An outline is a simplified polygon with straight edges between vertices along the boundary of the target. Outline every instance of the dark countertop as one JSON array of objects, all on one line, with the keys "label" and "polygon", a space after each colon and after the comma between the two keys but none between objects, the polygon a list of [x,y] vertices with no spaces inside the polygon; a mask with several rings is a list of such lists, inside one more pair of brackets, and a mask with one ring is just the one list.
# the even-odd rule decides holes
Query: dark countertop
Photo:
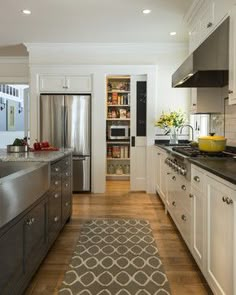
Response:
[{"label": "dark countertop", "polygon": [[232,158],[189,158],[189,161],[197,166],[198,166],[222,178],[234,184],[236,184],[236,159]]},{"label": "dark countertop", "polygon": [[[183,157],[188,159],[190,163],[194,164],[212,173],[213,174],[218,176],[228,181],[233,184],[236,184],[236,159],[234,158],[227,158],[207,157],[209,158],[203,157],[187,157],[183,155],[180,155]],[[168,145],[168,141],[158,141],[156,143],[155,141],[155,146],[159,147],[166,151],[175,155],[176,155],[180,154],[172,150],[172,146]],[[235,147],[227,147],[227,151],[231,151],[235,153]],[[179,146],[182,144],[186,144],[186,141],[182,142]]]}]

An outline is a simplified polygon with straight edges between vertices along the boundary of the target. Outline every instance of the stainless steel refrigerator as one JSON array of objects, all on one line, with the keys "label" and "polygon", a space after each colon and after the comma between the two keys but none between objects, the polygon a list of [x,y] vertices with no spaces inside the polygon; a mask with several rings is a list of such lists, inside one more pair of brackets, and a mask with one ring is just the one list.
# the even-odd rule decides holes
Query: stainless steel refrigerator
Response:
[{"label": "stainless steel refrigerator", "polygon": [[40,140],[47,140],[52,145],[59,148],[73,148],[73,192],[86,191],[91,191],[91,160],[91,95],[74,95],[42,94],[40,97]]}]

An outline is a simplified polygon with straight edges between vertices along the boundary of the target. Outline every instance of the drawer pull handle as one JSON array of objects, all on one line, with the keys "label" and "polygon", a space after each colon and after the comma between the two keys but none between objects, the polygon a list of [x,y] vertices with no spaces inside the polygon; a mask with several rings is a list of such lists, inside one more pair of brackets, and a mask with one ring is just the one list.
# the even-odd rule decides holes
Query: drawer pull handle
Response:
[{"label": "drawer pull handle", "polygon": [[187,217],[183,214],[181,217],[181,218],[183,221],[187,221]]},{"label": "drawer pull handle", "polygon": [[233,94],[233,90],[228,90],[228,94]]},{"label": "drawer pull handle", "polygon": [[173,175],[172,180],[174,180],[175,182],[176,178],[175,175],[174,177]]},{"label": "drawer pull handle", "polygon": [[157,155],[162,155],[159,153],[157,153]]},{"label": "drawer pull handle", "polygon": [[59,217],[57,216],[55,217],[54,218],[54,222],[58,222],[59,221]]},{"label": "drawer pull handle", "polygon": [[190,193],[189,196],[191,198],[195,197],[194,196],[194,195]]},{"label": "drawer pull handle", "polygon": [[66,86],[61,87],[64,89],[68,89],[70,87]]},{"label": "drawer pull handle", "polygon": [[186,190],[186,186],[184,185],[181,186],[182,190],[186,191],[184,190]]},{"label": "drawer pull handle", "polygon": [[175,208],[176,205],[176,202],[174,201],[173,200],[172,204]]},{"label": "drawer pull handle", "polygon": [[199,183],[200,182],[200,178],[198,176],[194,176],[194,178],[193,179],[197,182]]},{"label": "drawer pull handle", "polygon": [[55,195],[54,193],[54,197],[56,200],[59,196],[60,195],[56,193]]},{"label": "drawer pull handle", "polygon": [[167,175],[170,175],[172,173],[168,172],[167,171]]}]

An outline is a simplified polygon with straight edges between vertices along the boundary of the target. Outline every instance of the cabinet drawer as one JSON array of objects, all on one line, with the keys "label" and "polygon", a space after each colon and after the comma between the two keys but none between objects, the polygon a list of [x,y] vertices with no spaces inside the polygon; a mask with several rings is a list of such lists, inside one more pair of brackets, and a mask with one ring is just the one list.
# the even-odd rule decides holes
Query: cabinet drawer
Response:
[{"label": "cabinet drawer", "polygon": [[46,200],[39,204],[33,209],[30,212],[24,219],[24,252],[25,254],[24,259],[25,267],[28,271],[32,269],[33,270],[45,252],[47,246],[46,231]]},{"label": "cabinet drawer", "polygon": [[61,189],[61,184],[62,182],[60,178],[53,178],[51,179],[50,192],[55,191],[60,191]]},{"label": "cabinet drawer", "polygon": [[57,163],[52,164],[51,167],[51,174],[52,176],[57,175],[59,176],[61,171],[61,167],[60,163],[57,162]]},{"label": "cabinet drawer", "polygon": [[48,225],[49,243],[55,238],[55,237],[60,230],[61,226],[61,201],[62,203],[61,193],[59,192],[54,192],[49,195],[48,208]]},{"label": "cabinet drawer", "polygon": [[189,213],[187,213],[187,211],[182,208],[181,207],[178,211],[177,216],[177,220],[180,230],[181,233],[186,242],[187,242],[188,246],[190,246],[190,242],[191,224],[191,217]]},{"label": "cabinet drawer", "polygon": [[203,172],[199,169],[192,165],[191,172],[191,186],[199,190],[199,191],[203,191],[204,183],[204,176]]}]

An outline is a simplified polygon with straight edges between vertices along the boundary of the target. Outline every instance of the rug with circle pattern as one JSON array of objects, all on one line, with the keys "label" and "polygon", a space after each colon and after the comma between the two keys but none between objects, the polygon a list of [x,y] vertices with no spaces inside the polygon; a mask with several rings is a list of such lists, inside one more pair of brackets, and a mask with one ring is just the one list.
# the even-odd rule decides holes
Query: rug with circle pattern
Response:
[{"label": "rug with circle pattern", "polygon": [[65,274],[59,293],[61,295],[167,295],[171,294],[168,281],[161,262],[149,222],[145,220],[137,219],[94,219],[86,222],[82,227],[79,238],[68,269]]}]

